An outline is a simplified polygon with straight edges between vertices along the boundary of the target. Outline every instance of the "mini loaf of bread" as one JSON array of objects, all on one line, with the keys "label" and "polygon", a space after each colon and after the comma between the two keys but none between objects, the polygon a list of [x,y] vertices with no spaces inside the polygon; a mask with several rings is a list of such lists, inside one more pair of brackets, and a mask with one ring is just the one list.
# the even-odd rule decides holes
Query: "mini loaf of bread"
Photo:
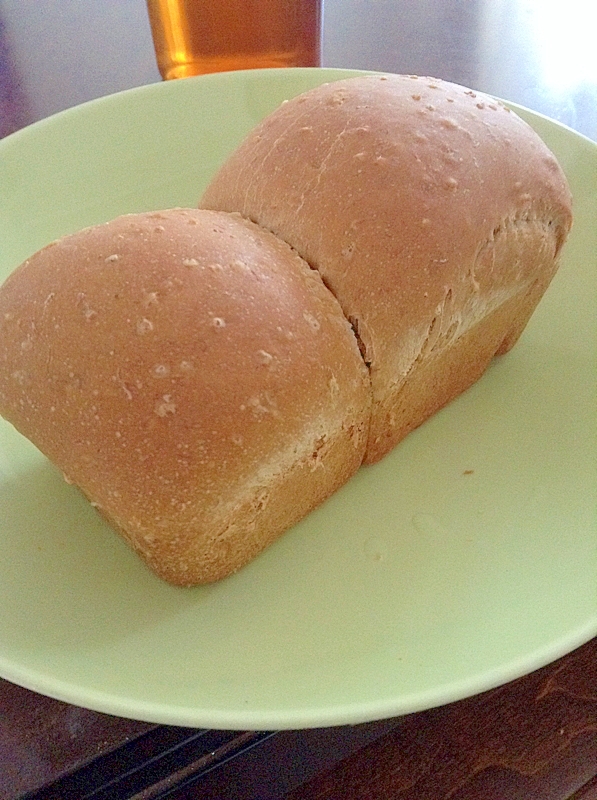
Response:
[{"label": "mini loaf of bread", "polygon": [[493,99],[434,79],[372,75],[325,85],[285,103],[257,127],[218,172],[201,201],[202,210],[179,209],[126,216],[72,235],[44,248],[19,267],[0,289],[0,413],[45,453],[83,492],[159,576],[177,585],[215,581],[237,570],[346,482],[363,462],[376,462],[410,431],[479,378],[495,354],[505,353],[516,341],[553,276],[571,221],[571,199],[566,180],[553,155],[525,122]]},{"label": "mini loaf of bread", "polygon": [[363,461],[370,410],[370,381],[350,325],[320,277],[280,239],[237,216],[209,211],[179,210],[132,215],[70,235],[36,253],[9,277],[0,291],[0,413],[28,438],[77,485],[159,576],[174,584],[187,585],[216,580],[238,569],[349,479]]},{"label": "mini loaf of bread", "polygon": [[205,208],[239,212],[289,243],[322,277],[353,326],[372,377],[373,407],[366,461],[376,462],[410,431],[480,378],[495,354],[505,353],[517,340],[555,272],[559,253],[571,226],[571,199],[566,180],[553,155],[534,131],[514,113],[490,97],[435,79],[388,75],[352,78],[324,85],[285,103],[253,130],[217,173],[199,204]]}]

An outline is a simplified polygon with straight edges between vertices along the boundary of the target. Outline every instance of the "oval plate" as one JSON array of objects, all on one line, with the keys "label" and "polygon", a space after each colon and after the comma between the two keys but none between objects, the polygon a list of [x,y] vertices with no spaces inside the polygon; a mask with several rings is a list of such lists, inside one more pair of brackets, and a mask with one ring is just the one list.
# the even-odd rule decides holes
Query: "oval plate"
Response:
[{"label": "oval plate", "polygon": [[[575,224],[561,268],[516,348],[495,362],[480,382],[415,432],[379,465],[361,469],[351,482],[241,572],[219,584],[189,590],[173,588],[156,579],[37,450],[4,422],[0,422],[0,674],[12,682],[71,703],[112,714],[161,723],[232,729],[276,729],[354,723],[412,712],[469,696],[529,672],[575,648],[597,634],[597,462],[595,401],[597,384],[597,145],[560,125],[516,107],[553,149],[570,179],[575,203]],[[283,100],[323,82],[355,74],[345,71],[296,69],[219,74],[143,87],[88,103],[31,126],[0,142],[0,278],[50,239],[128,212],[195,205],[213,171],[248,131]]]}]

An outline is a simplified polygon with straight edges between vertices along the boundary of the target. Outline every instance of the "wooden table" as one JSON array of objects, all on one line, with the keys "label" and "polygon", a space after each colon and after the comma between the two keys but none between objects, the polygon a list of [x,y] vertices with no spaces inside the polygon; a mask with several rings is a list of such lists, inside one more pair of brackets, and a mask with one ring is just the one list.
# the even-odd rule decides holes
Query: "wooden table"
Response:
[{"label": "wooden table", "polygon": [[[561,660],[519,680],[476,697],[406,717],[354,727],[272,733],[200,731],[152,725],[98,714],[46,698],[0,680],[0,800],[14,800],[28,792],[39,798],[83,798],[96,785],[95,798],[247,798],[407,800],[597,800],[597,640],[593,640]],[[597,141],[597,49],[594,42],[597,19],[594,2],[569,0],[325,0],[324,66],[352,67],[434,75],[501,96],[552,117]],[[61,109],[119,90],[159,80],[143,0],[0,0],[0,138]]]}]

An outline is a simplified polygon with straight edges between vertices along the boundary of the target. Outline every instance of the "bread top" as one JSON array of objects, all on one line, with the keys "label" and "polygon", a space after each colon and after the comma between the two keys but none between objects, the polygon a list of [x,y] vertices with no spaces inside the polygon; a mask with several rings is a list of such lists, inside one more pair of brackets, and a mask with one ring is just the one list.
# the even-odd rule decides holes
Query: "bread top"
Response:
[{"label": "bread top", "polygon": [[[269,229],[291,244],[322,276],[358,333],[366,362],[370,365],[374,389],[405,377],[432,337],[455,338],[514,293],[526,289],[536,278],[537,265],[551,264],[552,270],[571,223],[571,198],[565,177],[552,153],[524,120],[491,97],[433,78],[386,75],[357,77],[326,84],[284,103],[253,130],[217,173],[201,199],[200,206],[235,211]],[[515,257],[495,271],[494,243],[505,231],[525,240],[530,229],[530,248],[542,247],[542,258],[523,260]]]},{"label": "bread top", "polygon": [[170,537],[195,536],[202,519],[222,518],[257,485],[290,468],[306,447],[311,454],[315,435],[340,428],[349,409],[369,407],[369,381],[352,330],[321,278],[284,243],[237,216],[208,211],[176,209],[157,213],[133,214],[68,236],[36,253],[9,277],[0,291],[0,413],[40,448],[115,524],[150,551],[161,528]]}]

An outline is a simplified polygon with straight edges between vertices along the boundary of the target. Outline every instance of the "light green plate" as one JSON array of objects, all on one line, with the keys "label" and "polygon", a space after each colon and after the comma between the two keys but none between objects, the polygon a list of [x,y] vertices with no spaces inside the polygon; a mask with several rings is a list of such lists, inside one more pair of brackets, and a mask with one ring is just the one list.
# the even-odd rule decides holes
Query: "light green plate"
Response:
[{"label": "light green plate", "polygon": [[[574,191],[576,221],[561,269],[516,348],[496,362],[479,383],[409,437],[379,465],[362,469],[348,485],[237,575],[218,584],[190,590],[171,588],[153,576],[50,464],[6,423],[0,423],[0,674],[11,681],[74,704],[143,720],[191,726],[250,729],[294,728],[360,722],[419,710],[480,692],[554,660],[597,634],[597,290],[597,146],[554,122],[520,110],[559,156]],[[0,142],[0,274],[3,278],[24,258],[55,237],[126,212],[195,204],[216,166],[260,118],[289,96],[349,73],[327,70],[274,70],[211,76],[144,87],[84,105],[37,124]]]}]

